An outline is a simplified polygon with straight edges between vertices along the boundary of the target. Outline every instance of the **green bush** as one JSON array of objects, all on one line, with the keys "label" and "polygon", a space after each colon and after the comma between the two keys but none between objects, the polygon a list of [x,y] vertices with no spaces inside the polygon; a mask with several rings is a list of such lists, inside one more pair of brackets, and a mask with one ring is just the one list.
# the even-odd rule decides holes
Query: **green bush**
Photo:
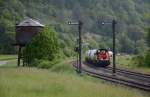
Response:
[{"label": "green bush", "polygon": [[50,71],[59,72],[64,72],[73,73],[74,71],[72,67],[72,65],[64,63],[58,63],[50,69],[52,70]]},{"label": "green bush", "polygon": [[75,56],[76,53],[72,50],[74,49],[68,48],[67,47],[63,49],[63,54],[67,57]]},{"label": "green bush", "polygon": [[73,70],[72,69],[72,65],[68,64],[69,63],[64,63],[63,60],[56,60],[50,61],[42,59],[38,60],[39,59],[35,59],[32,63],[31,66],[35,66],[39,68],[48,69],[52,70],[50,71],[59,72],[72,72]]},{"label": "green bush", "polygon": [[25,46],[24,53],[24,59],[25,63],[26,63],[30,66],[37,66],[38,62],[37,64],[33,64],[35,60],[46,60],[48,61],[43,61],[41,62],[41,67],[43,67],[42,65],[48,65],[49,63],[49,61],[53,61],[54,60],[59,56],[58,53],[59,55],[59,50],[57,38],[54,30],[51,29],[47,27],[46,27],[39,32],[41,33],[39,33]]},{"label": "green bush", "polygon": [[55,60],[51,61],[43,59],[37,60],[39,59],[35,59],[31,64],[30,66],[35,66],[39,68],[43,68],[46,69],[51,68],[56,64],[60,61],[59,60]]},{"label": "green bush", "polygon": [[150,51],[149,49],[145,55],[145,58],[144,63],[146,67],[150,67]]},{"label": "green bush", "polygon": [[132,59],[134,63],[135,64],[139,67],[150,67],[150,50],[147,51],[147,52],[143,54],[137,55],[134,57]]},{"label": "green bush", "polygon": [[132,58],[133,62],[133,64],[139,67],[144,67],[145,65],[144,61],[145,59],[145,55],[143,54],[139,54],[141,55],[137,55]]}]

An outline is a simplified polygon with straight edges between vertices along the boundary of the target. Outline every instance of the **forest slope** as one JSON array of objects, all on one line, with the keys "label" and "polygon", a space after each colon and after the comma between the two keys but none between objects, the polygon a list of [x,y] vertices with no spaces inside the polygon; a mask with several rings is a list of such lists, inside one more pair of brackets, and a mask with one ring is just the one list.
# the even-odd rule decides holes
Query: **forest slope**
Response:
[{"label": "forest slope", "polygon": [[102,26],[98,23],[103,20],[108,20],[115,19],[118,21],[117,30],[117,52],[133,53],[137,53],[146,48],[145,39],[144,39],[146,34],[145,29],[149,21],[145,18],[150,11],[150,0],[0,0],[0,53],[14,53],[15,51],[10,44],[14,41],[15,24],[19,22],[28,17],[30,17],[38,20],[44,24],[52,25],[57,32],[61,41],[60,42],[61,48],[63,48],[64,52],[67,51],[70,55],[72,52],[70,49],[74,47],[75,43],[75,35],[77,35],[75,27],[71,27],[66,23],[71,20],[78,21],[80,18],[84,23],[83,37],[85,42],[89,42],[91,48],[102,47],[109,48],[113,47],[111,42],[112,40],[111,26]]}]

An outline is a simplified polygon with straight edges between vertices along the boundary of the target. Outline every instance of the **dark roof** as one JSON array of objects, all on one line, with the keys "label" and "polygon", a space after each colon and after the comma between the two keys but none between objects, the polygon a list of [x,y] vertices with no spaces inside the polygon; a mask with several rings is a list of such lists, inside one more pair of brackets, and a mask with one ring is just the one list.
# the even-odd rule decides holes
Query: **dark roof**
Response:
[{"label": "dark roof", "polygon": [[44,27],[44,25],[35,20],[31,19],[32,18],[27,18],[29,19],[26,19],[17,25],[18,26],[39,26]]}]

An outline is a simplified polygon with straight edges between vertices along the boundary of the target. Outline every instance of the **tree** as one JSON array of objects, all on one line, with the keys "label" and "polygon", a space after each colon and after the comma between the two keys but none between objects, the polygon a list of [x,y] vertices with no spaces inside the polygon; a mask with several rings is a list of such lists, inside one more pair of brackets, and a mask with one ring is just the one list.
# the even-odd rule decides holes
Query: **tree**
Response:
[{"label": "tree", "polygon": [[148,45],[150,49],[150,28],[149,26],[147,35]]},{"label": "tree", "polygon": [[[22,21],[23,18],[28,17],[32,17],[47,25],[52,25],[56,27],[56,31],[58,31],[60,36],[61,35],[65,34],[63,33],[71,34],[73,35],[72,31],[76,32],[76,31],[72,29],[76,29],[75,27],[71,27],[67,25],[66,26],[66,22],[72,20],[77,21],[75,20],[81,19],[84,23],[84,28],[83,32],[88,32],[100,35],[100,36],[110,38],[112,37],[112,31],[110,26],[105,26],[97,25],[101,23],[97,23],[99,18],[102,18],[108,20],[108,19],[117,18],[118,24],[117,31],[115,32],[125,32],[130,31],[130,25],[136,26],[141,29],[144,30],[145,25],[150,22],[146,19],[145,18],[145,13],[149,13],[150,11],[150,1],[146,0],[93,0],[0,0],[0,33],[5,33],[5,35],[9,35],[10,33],[8,32],[14,32],[15,27],[15,23],[19,23],[16,21]],[[2,46],[3,42],[0,45],[5,52],[8,52],[12,50],[12,48],[6,50],[4,46]],[[69,45],[66,45],[69,49],[73,48]],[[132,27],[133,29],[132,34],[135,35],[134,32],[134,27]],[[65,37],[65,38],[65,41],[71,40]],[[131,37],[130,39],[132,42],[135,40],[131,39],[135,37]],[[119,43],[120,47],[124,44]],[[13,25],[13,29],[9,28]],[[129,37],[131,36],[127,35],[125,36]],[[2,40],[3,41],[1,37],[0,40]],[[60,39],[60,40],[64,40],[64,39]],[[73,43],[72,39],[71,42]],[[94,41],[98,42],[97,40]],[[103,42],[106,44],[108,43]],[[144,39],[144,37],[141,38]],[[142,31],[137,31],[140,32]]]},{"label": "tree", "polygon": [[[128,33],[128,37],[134,42],[134,46],[135,50],[134,48],[134,54],[137,54],[141,52],[138,52],[138,42],[140,39],[141,41],[144,36],[142,29],[141,29],[137,26],[135,26],[131,25],[130,27],[129,25]],[[144,45],[143,43],[142,47]],[[141,46],[141,45],[140,44],[140,46]]]},{"label": "tree", "polygon": [[25,46],[24,53],[24,57],[25,63],[30,64],[28,65],[32,65],[32,61],[33,63],[35,59],[38,60],[47,60],[52,61],[56,58],[58,57],[59,47],[58,48],[58,43],[57,39],[56,32],[50,28],[47,27],[45,28],[39,33]]},{"label": "tree", "polygon": [[148,46],[149,48],[145,55],[144,65],[148,67],[150,67],[150,26],[148,29],[148,35],[147,33],[148,39]]},{"label": "tree", "polygon": [[119,43],[122,44],[120,48],[120,51],[124,53],[133,53],[133,49],[134,51],[133,47],[134,49],[133,43],[126,35],[125,33],[122,33],[119,38]]},{"label": "tree", "polygon": [[148,50],[145,52],[143,49],[143,53],[142,53],[136,57],[134,58],[136,59],[135,62],[136,62],[138,66],[143,66],[150,67],[150,29],[149,27],[147,36],[148,40]]}]

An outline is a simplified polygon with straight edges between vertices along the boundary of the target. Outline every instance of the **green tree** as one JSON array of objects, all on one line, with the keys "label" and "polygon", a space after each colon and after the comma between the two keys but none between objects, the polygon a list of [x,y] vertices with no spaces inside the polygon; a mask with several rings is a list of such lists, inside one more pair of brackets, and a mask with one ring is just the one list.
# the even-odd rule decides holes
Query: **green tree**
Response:
[{"label": "green tree", "polygon": [[51,61],[55,60],[56,57],[57,59],[59,50],[58,43],[56,33],[55,31],[50,28],[46,27],[42,30],[41,31],[41,32],[36,35],[26,46],[24,50],[24,57],[25,62],[31,65],[33,64],[31,63],[35,61],[33,60],[47,60]]},{"label": "green tree", "polygon": [[[144,46],[144,42],[143,42],[143,45],[142,44],[139,44],[139,41],[142,40],[143,37],[144,37],[144,35],[142,29],[140,29],[138,26],[133,26],[133,25],[129,26],[129,29],[128,29],[128,37],[133,41],[134,49],[133,50],[134,50],[134,54],[137,54],[140,53],[138,47],[141,46],[143,47]],[[142,42],[142,41],[141,41]]]},{"label": "green tree", "polygon": [[145,55],[144,65],[148,67],[150,67],[150,26],[148,29],[148,36],[147,34],[148,38],[148,48],[149,46],[148,50]]},{"label": "green tree", "polygon": [[[31,17],[38,20],[43,23],[47,25],[51,25],[55,26],[55,31],[59,32],[59,36],[63,35],[65,33],[74,35],[71,31],[78,32],[74,30],[77,28],[66,25],[66,21],[70,21],[71,20],[76,21],[80,18],[84,23],[83,33],[87,33],[88,32],[99,35],[103,37],[112,38],[112,30],[110,26],[109,25],[105,26],[101,25],[100,21],[106,20],[106,22],[110,20],[108,19],[116,18],[118,22],[117,28],[116,32],[130,32],[125,34],[131,41],[128,42],[133,43],[133,45],[139,41],[137,37],[142,34],[146,35],[140,31],[144,31],[144,27],[149,23],[148,19],[145,19],[145,13],[149,13],[150,11],[150,1],[146,0],[0,0],[0,33],[5,33],[6,37],[8,37],[11,31],[14,34],[15,24],[22,20],[26,17]],[[73,46],[69,43],[73,44],[73,39],[71,39],[65,36],[64,38],[60,38],[60,41],[65,41],[65,45],[69,49],[73,48]],[[9,49],[5,49],[1,41],[0,46],[6,53],[15,51],[10,47]],[[119,47],[118,48],[123,47],[124,44],[118,42]],[[108,42],[107,44],[105,40],[104,43],[108,48],[109,44]],[[0,39],[2,42],[5,38],[0,37]],[[122,41],[121,38],[118,38],[118,41]],[[95,43],[100,41],[95,40],[94,44]],[[140,39],[140,40],[144,39],[143,35],[142,35],[142,39]],[[14,40],[12,36],[10,40]],[[134,27],[128,27],[132,25]],[[134,48],[130,48],[132,49],[133,52]],[[118,34],[116,36],[120,37]],[[61,48],[64,50],[64,47]],[[77,37],[73,37],[74,39]],[[132,46],[131,43],[130,46]],[[132,31],[129,30],[131,29]]]},{"label": "green tree", "polygon": [[134,57],[134,62],[139,66],[146,67],[150,67],[150,29],[149,27],[147,35],[148,41],[148,50],[146,51],[142,50],[142,51],[143,52],[138,55]]},{"label": "green tree", "polygon": [[150,49],[150,28],[149,26],[147,36],[148,46]]},{"label": "green tree", "polygon": [[126,33],[122,33],[119,38],[119,43],[121,44],[120,51],[124,53],[133,53],[134,48],[133,43],[125,34]]}]

